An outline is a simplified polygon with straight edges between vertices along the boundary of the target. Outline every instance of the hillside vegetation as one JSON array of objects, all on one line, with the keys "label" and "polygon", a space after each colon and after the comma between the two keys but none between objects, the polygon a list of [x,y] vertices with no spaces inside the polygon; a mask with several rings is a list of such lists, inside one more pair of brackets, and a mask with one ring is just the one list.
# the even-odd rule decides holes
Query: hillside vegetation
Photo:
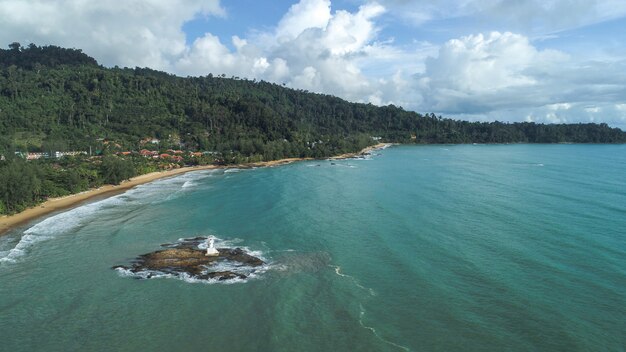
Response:
[{"label": "hillside vegetation", "polygon": [[140,140],[151,137],[167,140],[194,150],[232,151],[247,156],[258,154],[264,159],[300,156],[324,156],[358,149],[371,142],[370,136],[380,136],[386,141],[408,143],[621,143],[626,142],[626,133],[603,124],[548,125],[529,123],[474,123],[438,118],[432,114],[424,115],[393,106],[378,107],[368,104],[351,103],[335,97],[290,89],[263,81],[208,76],[183,78],[150,69],[106,68],[79,50],[52,46],[40,47],[33,45],[24,48],[15,43],[6,50],[0,50],[0,150],[6,153],[18,150],[38,151],[48,148],[85,150],[99,138],[114,140],[128,149],[137,148]]},{"label": "hillside vegetation", "polygon": [[[105,68],[80,50],[51,46],[39,47],[33,44],[26,47],[14,42],[5,50],[0,48],[0,153],[4,159],[0,164],[0,214],[20,211],[49,197],[77,192],[105,183],[117,183],[130,176],[164,167],[130,152],[146,148],[162,152],[166,149],[205,152],[205,158],[178,160],[177,164],[192,163],[229,163],[270,160],[289,157],[324,157],[359,150],[374,143],[374,136],[387,142],[414,143],[626,143],[626,132],[601,124],[546,125],[531,123],[484,123],[460,121],[406,111],[399,107],[352,103],[332,96],[291,89],[267,82],[220,76],[181,77],[145,68]],[[46,152],[51,155],[60,151],[89,151],[104,157],[79,156],[68,160],[46,160],[26,161],[15,155],[30,152]],[[123,150],[129,154],[122,157],[112,155]]]}]

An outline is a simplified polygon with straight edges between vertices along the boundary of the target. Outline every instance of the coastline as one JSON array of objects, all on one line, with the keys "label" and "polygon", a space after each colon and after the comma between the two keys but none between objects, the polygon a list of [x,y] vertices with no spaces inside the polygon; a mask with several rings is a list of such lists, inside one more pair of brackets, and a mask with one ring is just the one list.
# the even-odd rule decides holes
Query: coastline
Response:
[{"label": "coastline", "polygon": [[[189,172],[205,170],[236,168],[271,167],[284,165],[299,161],[312,160],[312,158],[289,158],[277,160],[224,166],[212,165],[194,166],[164,171],[154,172],[134,177],[117,185],[106,185],[79,193],[63,197],[49,199],[43,203],[13,215],[6,216],[0,216],[0,237],[13,228],[20,225],[56,211],[72,208],[96,197],[101,196],[106,197],[118,194],[137,186],[164,178],[176,176]],[[332,160],[344,159],[366,154],[374,150],[388,147],[391,144],[385,143],[381,143],[368,147],[356,153],[348,153],[329,158]]]}]

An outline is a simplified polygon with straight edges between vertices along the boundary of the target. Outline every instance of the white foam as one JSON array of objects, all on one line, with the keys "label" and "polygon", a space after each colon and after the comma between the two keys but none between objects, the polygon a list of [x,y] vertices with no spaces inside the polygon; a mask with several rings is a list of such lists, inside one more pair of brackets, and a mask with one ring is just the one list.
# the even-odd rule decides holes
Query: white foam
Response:
[{"label": "white foam", "polygon": [[17,259],[26,255],[29,249],[37,243],[53,238],[57,234],[69,231],[78,227],[85,223],[87,219],[103,206],[103,201],[95,203],[89,204],[48,218],[36,224],[25,231],[20,239],[15,246],[0,257],[0,262],[7,262],[14,263]]},{"label": "white foam", "polygon": [[31,247],[36,243],[50,239],[52,237],[46,236],[39,236],[31,234],[24,234],[14,248],[7,251],[2,252],[2,255],[0,255],[0,262],[9,263],[16,263],[17,259],[23,256],[27,253],[27,249]]},{"label": "white foam", "polygon": [[379,335],[375,328],[365,325],[364,321],[363,320],[366,312],[362,304],[359,304],[360,308],[359,319],[359,324],[364,328],[372,332],[374,336],[375,336],[380,340],[383,342],[405,351],[411,351],[408,347],[400,345],[391,341],[386,339]]},{"label": "white foam", "polygon": [[335,273],[339,276],[350,280],[359,288],[368,292],[371,296],[375,296],[377,295],[375,291],[360,284],[358,280],[354,277],[350,275],[345,274],[341,272],[341,267],[339,266],[329,265],[329,266],[334,268],[335,269]]},{"label": "white foam", "polygon": [[136,272],[133,272],[129,269],[119,267],[115,269],[119,274],[120,276],[127,277],[137,278],[142,279],[156,279],[169,278],[178,279],[190,283],[210,283],[217,283],[220,281],[211,279],[209,280],[203,280],[197,279],[192,277],[186,273],[174,274],[155,271],[149,270],[144,270]]},{"label": "white foam", "polygon": [[211,176],[217,171],[213,170],[207,170],[187,173],[179,176],[159,180],[135,187],[122,194],[84,205],[47,218],[24,231],[23,235],[14,247],[0,252],[0,263],[5,262],[12,263],[27,254],[29,249],[38,242],[48,240],[60,234],[75,230],[85,225],[96,216],[102,216],[103,211],[110,209],[115,209],[124,204],[146,204],[162,202],[176,197],[178,192],[198,185],[197,181]]},{"label": "white foam", "polygon": [[109,198],[96,202],[84,205],[50,217],[36,224],[25,231],[24,234],[29,235],[55,235],[75,229],[83,225],[91,218],[98,216],[98,210],[107,207],[115,207],[126,201],[118,196]]},{"label": "white foam", "polygon": [[366,154],[365,154],[357,156],[350,158],[345,159],[345,160],[354,161],[368,161],[373,160],[373,155],[369,153],[368,153]]},{"label": "white foam", "polygon": [[[201,274],[206,274],[210,272],[215,272],[230,271],[248,276],[244,279],[237,277],[226,280],[219,280],[219,278],[200,279],[185,273],[167,273],[149,270],[143,270],[136,272],[123,268],[116,268],[121,276],[132,277],[143,279],[164,278],[169,278],[181,280],[190,283],[217,284],[226,284],[245,283],[252,279],[259,279],[262,274],[272,269],[276,269],[274,265],[269,264],[262,251],[254,250],[244,246],[234,246],[244,240],[237,238],[226,240],[213,236],[215,239],[215,247],[230,248],[236,247],[240,248],[248,254],[258,258],[267,263],[257,267],[249,266],[241,263],[229,261],[219,261],[205,267]],[[207,241],[200,241],[196,248],[203,250],[207,248]],[[189,239],[179,237],[178,242],[184,242]],[[176,247],[176,244],[171,245]]]},{"label": "white foam", "polygon": [[206,170],[204,171],[197,171],[188,173],[170,178],[161,179],[146,184],[140,185],[130,190],[123,194],[124,198],[132,201],[137,204],[158,204],[178,198],[190,190],[201,185],[200,180],[213,176],[217,170]]},{"label": "white foam", "polygon": [[258,279],[260,274],[264,273],[272,267],[268,265],[264,265],[260,267],[253,268],[244,266],[238,266],[221,263],[216,265],[208,267],[202,273],[222,271],[233,271],[247,276],[246,279],[238,277],[226,280],[219,280],[219,278],[214,278],[202,279],[192,276],[187,273],[167,273],[150,270],[144,270],[136,272],[133,272],[129,269],[119,267],[115,269],[119,274],[120,276],[137,278],[142,279],[175,279],[194,284],[227,284],[246,283],[251,279]]},{"label": "white foam", "polygon": [[74,230],[89,222],[89,220],[101,213],[101,210],[107,207],[113,207],[126,201],[119,196],[117,196],[75,208],[70,210],[47,218],[24,231],[22,236],[15,246],[0,256],[0,262],[7,262],[14,263],[18,258],[22,257],[28,253],[29,249],[37,243],[48,240],[59,234]]},{"label": "white foam", "polygon": [[182,186],[182,188],[187,188],[197,186],[197,183],[193,182],[195,181],[190,180],[188,181],[186,181]]},{"label": "white foam", "polygon": [[[243,239],[238,238],[228,239],[228,240],[220,238],[214,235],[211,235],[214,237],[215,241],[214,243],[215,247],[222,247],[224,248],[237,247],[237,244],[242,243]],[[206,241],[201,241],[198,246],[197,245],[198,249],[206,249],[207,245]],[[178,241],[181,242],[185,241],[185,238],[179,238]],[[247,247],[241,247],[242,249],[247,250]]]}]

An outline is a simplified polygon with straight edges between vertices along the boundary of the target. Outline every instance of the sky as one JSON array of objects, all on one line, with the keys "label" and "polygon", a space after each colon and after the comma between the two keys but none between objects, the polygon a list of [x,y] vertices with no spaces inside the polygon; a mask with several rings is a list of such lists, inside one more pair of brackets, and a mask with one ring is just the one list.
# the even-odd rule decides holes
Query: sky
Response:
[{"label": "sky", "polygon": [[626,131],[626,0],[341,0],[98,0],[0,0],[0,44],[21,43],[79,48],[106,66],[148,67],[184,76],[222,75],[269,81],[299,89],[339,96],[350,101],[386,105],[391,104],[415,111],[474,121],[531,121],[545,123],[603,122]]}]

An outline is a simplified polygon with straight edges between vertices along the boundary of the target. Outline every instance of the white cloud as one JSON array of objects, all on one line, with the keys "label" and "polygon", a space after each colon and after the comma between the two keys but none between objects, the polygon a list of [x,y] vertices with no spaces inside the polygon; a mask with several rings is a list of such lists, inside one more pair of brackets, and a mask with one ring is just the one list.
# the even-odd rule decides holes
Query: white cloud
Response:
[{"label": "white cloud", "polygon": [[620,17],[626,15],[626,3],[621,0],[525,0],[521,1],[494,0],[490,1],[475,1],[476,8],[490,18],[503,19],[510,27],[514,26],[518,29],[524,29],[542,33],[556,32],[588,25]]},{"label": "white cloud", "polygon": [[[176,62],[175,67],[176,71],[183,72],[193,72],[198,73],[211,72],[219,74],[223,73],[231,75],[237,74],[241,65],[242,58],[231,52],[226,46],[222,44],[219,38],[207,32],[203,37],[197,38],[193,43],[191,48],[187,49],[185,55]],[[240,44],[235,37],[234,41],[236,46]]]},{"label": "white cloud", "polygon": [[585,111],[590,114],[596,114],[601,112],[602,110],[602,108],[595,106],[592,106],[584,108]]},{"label": "white cloud", "polygon": [[509,32],[491,32],[460,36],[440,44],[417,39],[411,43],[399,44],[392,38],[381,38],[383,24],[400,16],[399,12],[425,21],[473,15],[499,13],[506,22],[512,13],[544,23],[561,12],[565,22],[554,21],[552,29],[589,23],[626,13],[626,5],[614,0],[569,2],[557,0],[540,1],[468,0],[461,1],[441,0],[425,1],[391,0],[367,1],[355,11],[333,10],[330,0],[301,0],[290,8],[276,25],[251,34],[222,38],[208,32],[187,44],[182,25],[198,16],[227,16],[217,0],[132,0],[122,3],[49,0],[20,1],[16,0],[0,0],[0,41],[59,45],[80,48],[105,65],[146,66],[182,75],[206,75],[210,73],[268,80],[295,88],[336,95],[352,101],[399,105],[409,109],[474,120],[557,122],[603,121],[626,128],[626,59],[618,55],[608,60],[589,61],[576,54],[541,48],[527,35]]},{"label": "white cloud", "polygon": [[[541,84],[542,78],[532,72],[538,70],[548,70],[567,59],[566,55],[555,51],[540,51],[531,45],[527,38],[518,34],[493,32],[487,35],[479,34],[451,40],[441,47],[437,56],[427,59],[425,72],[420,76],[419,83],[420,91],[430,108],[437,111],[453,113],[471,113],[487,111],[495,106],[500,107],[510,104],[517,104],[512,95],[521,92],[529,93]],[[528,98],[534,99],[534,97],[522,96],[516,100],[526,104]]]},{"label": "white cloud", "polygon": [[220,16],[224,14],[218,0],[132,0],[121,2],[114,1],[50,0],[0,0],[0,42],[9,43],[17,40],[23,44],[31,42],[41,45],[48,44],[80,48],[106,65],[139,66],[147,66],[157,69],[169,70],[171,61],[185,51],[185,35],[181,29],[183,24],[197,15],[216,15]]},{"label": "white cloud", "polygon": [[185,74],[205,74],[211,72],[252,78],[267,79],[301,89],[338,95],[354,101],[367,101],[368,97],[375,93],[374,80],[365,76],[359,66],[359,60],[381,50],[381,46],[375,41],[378,30],[374,20],[385,11],[383,7],[375,3],[365,4],[353,13],[346,11],[331,12],[331,3],[327,0],[302,0],[290,8],[273,31],[259,33],[244,40],[238,37],[232,41],[236,51],[231,51],[215,37],[209,34],[195,41],[175,65],[177,72]]},{"label": "white cloud", "polygon": [[518,0],[514,1],[506,0],[439,0],[421,1],[399,0],[379,0],[381,4],[389,9],[396,17],[403,18],[409,23],[419,26],[441,20],[460,18],[470,18],[475,21],[488,24],[491,28],[504,26],[509,30],[523,31],[534,36],[544,34],[552,33],[622,17],[626,14],[626,3],[622,0]]},{"label": "white cloud", "polygon": [[578,62],[576,58],[554,50],[539,50],[525,37],[519,34],[494,32],[487,35],[478,34],[451,40],[441,46],[437,55],[427,59],[424,72],[418,75],[411,89],[422,99],[422,103],[414,108],[424,111],[433,111],[449,116],[473,120],[530,121],[551,123],[604,122],[625,127],[618,107],[620,102],[626,100],[626,60],[613,62],[589,61]]},{"label": "white cloud", "polygon": [[331,4],[330,0],[303,0],[298,3],[292,5],[286,15],[282,18],[277,27],[276,33],[277,39],[292,40],[308,29],[317,28],[324,29],[332,17],[331,12]]}]

